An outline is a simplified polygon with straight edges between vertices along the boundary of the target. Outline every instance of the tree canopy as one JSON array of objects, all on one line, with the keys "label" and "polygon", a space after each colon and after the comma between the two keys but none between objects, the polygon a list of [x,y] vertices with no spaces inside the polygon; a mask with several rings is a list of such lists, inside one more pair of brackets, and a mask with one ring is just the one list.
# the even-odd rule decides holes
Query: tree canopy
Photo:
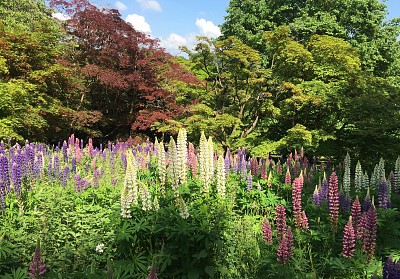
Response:
[{"label": "tree canopy", "polygon": [[286,25],[290,27],[290,33],[294,40],[305,44],[314,35],[327,35],[341,38],[347,41],[358,50],[361,60],[363,69],[378,75],[383,76],[390,74],[394,63],[398,65],[399,42],[396,38],[399,34],[399,19],[394,19],[386,22],[387,6],[378,0],[353,0],[323,1],[315,0],[311,1],[305,0],[231,0],[227,9],[228,14],[221,28],[224,37],[235,36],[264,55],[271,64],[263,37],[265,31],[272,31],[279,26]]}]

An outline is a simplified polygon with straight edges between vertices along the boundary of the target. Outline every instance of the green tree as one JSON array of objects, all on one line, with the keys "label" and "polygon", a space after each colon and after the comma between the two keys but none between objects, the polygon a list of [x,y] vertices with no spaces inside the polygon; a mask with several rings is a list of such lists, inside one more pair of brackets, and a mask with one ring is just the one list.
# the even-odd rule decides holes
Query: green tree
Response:
[{"label": "green tree", "polygon": [[378,0],[353,0],[323,1],[317,0],[313,1],[283,0],[265,0],[261,1],[251,0],[231,0],[227,9],[228,14],[225,18],[226,20],[221,27],[224,37],[236,36],[245,43],[261,52],[264,56],[268,63],[273,63],[269,53],[265,51],[265,43],[262,39],[264,31],[271,31],[280,26],[289,25],[291,36],[298,42],[305,43],[315,34],[339,37],[349,42],[358,49],[363,69],[381,76],[389,75],[393,63],[398,63],[399,42],[396,38],[399,34],[399,20],[384,21],[387,11],[386,5]]},{"label": "green tree", "polygon": [[193,52],[188,51],[193,70],[205,79],[204,93],[201,97],[202,103],[191,107],[193,114],[184,120],[184,124],[188,125],[188,129],[196,131],[198,135],[201,129],[210,133],[225,146],[232,148],[252,144],[250,139],[257,136],[263,128],[260,125],[262,119],[266,119],[276,112],[269,98],[270,94],[267,89],[266,77],[270,74],[261,65],[261,57],[258,52],[234,37],[230,37],[224,40],[213,42],[207,38],[202,37]]},{"label": "green tree", "polygon": [[64,137],[69,133],[68,124],[73,111],[70,107],[76,98],[76,82],[73,77],[73,69],[61,59],[66,46],[61,40],[64,36],[61,27],[51,16],[51,12],[42,1],[27,0],[21,1],[8,0],[0,2],[0,103],[0,135],[1,139],[11,138],[19,140],[26,138],[33,140],[48,140],[60,136]]}]

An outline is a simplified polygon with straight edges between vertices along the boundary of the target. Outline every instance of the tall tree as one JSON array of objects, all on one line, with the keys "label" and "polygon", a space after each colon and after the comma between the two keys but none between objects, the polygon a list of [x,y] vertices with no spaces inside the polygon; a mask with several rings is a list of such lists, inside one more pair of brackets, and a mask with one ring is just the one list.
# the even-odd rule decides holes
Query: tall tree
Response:
[{"label": "tall tree", "polygon": [[79,64],[84,77],[87,91],[82,100],[82,107],[87,108],[85,113],[96,112],[101,118],[98,124],[99,130],[103,136],[115,136],[119,134],[129,134],[131,129],[148,130],[154,122],[161,122],[180,115],[184,110],[184,105],[176,103],[176,80],[183,80],[189,82],[195,82],[193,76],[186,71],[159,47],[158,41],[134,29],[133,26],[121,19],[119,12],[113,9],[98,8],[85,0],[53,0],[49,2],[61,11],[68,13],[71,18],[66,21],[66,30],[77,44],[72,61]]},{"label": "tall tree", "polygon": [[68,126],[73,110],[70,106],[78,96],[77,84],[74,77],[74,71],[62,58],[62,54],[66,45],[62,42],[63,32],[58,23],[52,18],[50,9],[45,6],[43,1],[29,0],[18,1],[14,0],[0,1],[0,114],[0,138],[5,139],[10,138],[20,140],[27,138],[31,140],[46,140],[60,136],[65,137],[68,133]]},{"label": "tall tree", "polygon": [[396,39],[399,35],[399,19],[384,21],[387,10],[386,5],[378,0],[339,0],[335,1],[319,0],[310,1],[302,0],[231,0],[227,9],[228,14],[225,18],[226,20],[221,27],[224,37],[236,36],[245,43],[260,51],[271,64],[269,54],[265,52],[265,43],[262,39],[264,31],[271,31],[280,25],[289,25],[291,32],[291,36],[298,42],[307,42],[312,35],[316,34],[333,36],[345,39],[358,49],[363,69],[381,76],[386,76],[393,63],[398,63],[399,43]]},{"label": "tall tree", "polygon": [[261,58],[258,52],[234,37],[214,42],[207,38],[201,37],[193,52],[186,49],[193,64],[193,70],[205,79],[204,93],[200,97],[201,103],[190,108],[194,114],[185,119],[184,124],[188,125],[188,132],[204,130],[211,134],[225,146],[232,148],[236,148],[243,145],[250,146],[252,141],[262,130],[261,120],[269,117],[276,112],[269,97],[267,82],[268,71],[265,71],[261,64]]}]

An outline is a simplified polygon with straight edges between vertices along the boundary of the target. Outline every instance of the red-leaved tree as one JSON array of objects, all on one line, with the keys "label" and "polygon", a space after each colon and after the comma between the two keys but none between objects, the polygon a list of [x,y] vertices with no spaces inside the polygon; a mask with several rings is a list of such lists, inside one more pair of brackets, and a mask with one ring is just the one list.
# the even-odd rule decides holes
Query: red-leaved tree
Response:
[{"label": "red-leaved tree", "polygon": [[154,122],[163,122],[179,116],[186,111],[185,107],[189,102],[177,103],[173,84],[178,80],[182,82],[196,84],[196,79],[159,46],[159,42],[138,31],[130,24],[124,21],[117,10],[97,7],[85,0],[51,0],[50,3],[52,7],[70,16],[65,25],[66,30],[76,42],[76,48],[70,57],[81,69],[87,90],[82,99],[81,110],[101,112],[101,119],[96,123],[103,136],[107,137],[129,133],[129,129],[147,130]]}]

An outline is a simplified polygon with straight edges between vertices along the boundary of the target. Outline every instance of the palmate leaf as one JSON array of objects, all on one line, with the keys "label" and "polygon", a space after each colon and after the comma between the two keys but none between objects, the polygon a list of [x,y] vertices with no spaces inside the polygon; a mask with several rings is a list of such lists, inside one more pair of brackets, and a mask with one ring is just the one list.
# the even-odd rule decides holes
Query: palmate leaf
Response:
[{"label": "palmate leaf", "polygon": [[133,226],[131,226],[130,222],[125,222],[121,225],[123,226],[117,231],[116,232],[116,240],[124,240],[129,241],[131,240],[135,242],[137,237],[135,233],[134,235],[135,229]]},{"label": "palmate leaf", "polygon": [[13,248],[12,244],[9,241],[2,239],[0,241],[0,260],[3,260],[8,258],[13,252]]},{"label": "palmate leaf", "polygon": [[13,269],[12,272],[1,277],[3,279],[26,279],[31,278],[28,275],[28,271],[29,270],[25,269],[18,268],[17,270]]}]

